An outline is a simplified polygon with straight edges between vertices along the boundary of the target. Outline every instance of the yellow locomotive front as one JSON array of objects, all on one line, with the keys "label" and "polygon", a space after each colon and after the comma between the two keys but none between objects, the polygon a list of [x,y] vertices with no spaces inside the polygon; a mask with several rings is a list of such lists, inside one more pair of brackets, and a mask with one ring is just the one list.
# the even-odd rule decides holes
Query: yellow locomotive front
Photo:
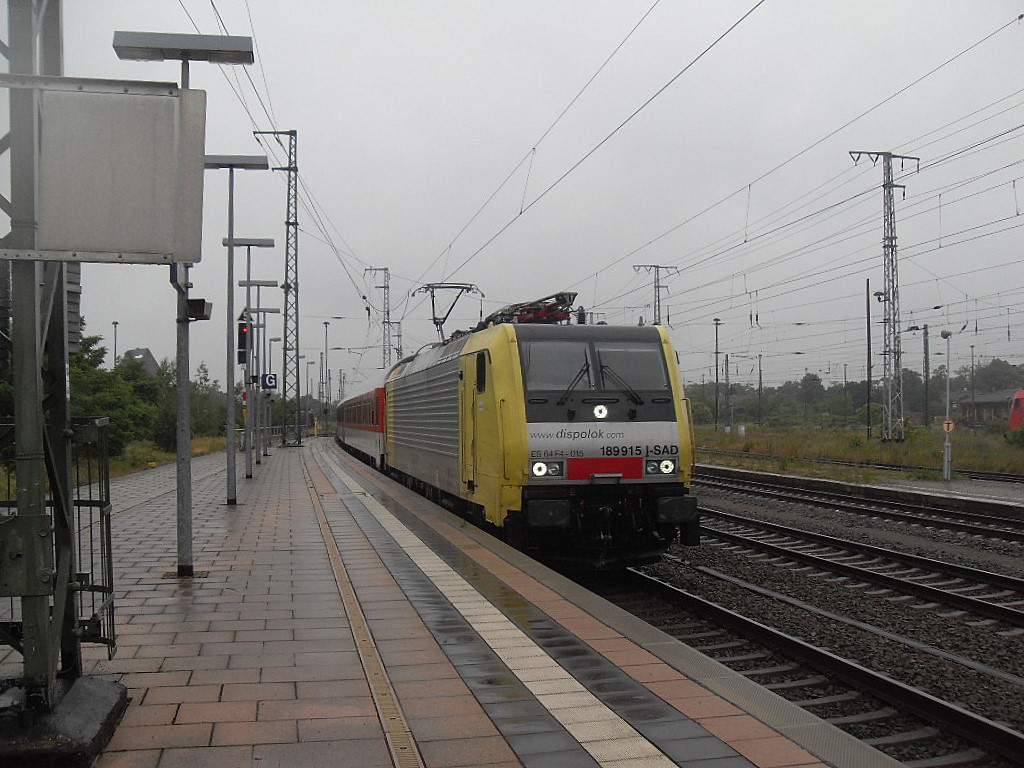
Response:
[{"label": "yellow locomotive front", "polygon": [[690,494],[693,462],[692,428],[670,341],[662,328],[531,324],[504,324],[470,334],[459,353],[459,495],[470,515],[501,530],[506,541],[550,563],[606,569],[658,560],[678,532],[687,545],[700,541],[696,501]]}]

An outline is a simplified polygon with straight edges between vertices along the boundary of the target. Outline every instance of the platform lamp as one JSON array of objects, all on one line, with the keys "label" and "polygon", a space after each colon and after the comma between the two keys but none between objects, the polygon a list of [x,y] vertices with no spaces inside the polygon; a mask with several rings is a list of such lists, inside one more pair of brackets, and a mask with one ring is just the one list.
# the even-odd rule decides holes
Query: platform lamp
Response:
[{"label": "platform lamp", "polygon": [[[229,275],[228,294],[233,297],[232,277],[233,247],[246,247],[246,279],[240,282],[246,289],[246,294],[244,320],[249,328],[249,343],[244,360],[245,372],[245,388],[247,400],[251,406],[252,394],[251,371],[252,348],[251,335],[252,325],[251,310],[252,306],[251,295],[251,256],[253,248],[273,248],[276,242],[271,238],[235,238],[230,233],[228,238],[223,239],[222,244],[228,248]],[[247,478],[253,478],[253,420],[250,414],[246,416],[244,430],[245,472]],[[228,382],[229,392],[229,400],[233,403],[234,380]],[[234,360],[229,349],[229,370],[233,370]],[[228,332],[229,346],[233,341],[230,326]],[[233,303],[229,310],[229,317],[233,317]],[[229,416],[228,424],[233,423]]]},{"label": "platform lamp", "polygon": [[204,163],[205,169],[227,169],[229,173],[228,194],[228,237],[223,241],[227,248],[226,344],[226,427],[225,431],[227,455],[227,505],[237,504],[236,451],[234,436],[235,430],[235,398],[234,394],[235,378],[235,339],[233,334],[234,312],[234,249],[235,245],[234,228],[234,170],[269,170],[269,164],[266,156],[221,155],[207,155]]},{"label": "platform lamp", "polygon": [[[257,306],[250,309],[249,315],[257,320],[253,327],[259,331],[253,345],[254,371],[249,378],[254,390],[251,395],[252,403],[251,408],[254,416],[253,433],[255,437],[254,450],[257,465],[261,461],[260,457],[270,455],[267,449],[269,441],[265,439],[263,433],[268,423],[268,414],[266,413],[264,392],[265,386],[264,367],[267,363],[266,343],[267,331],[267,314],[280,314],[280,308],[260,307],[260,287],[278,287],[277,281],[265,281],[255,280],[247,282],[257,289]],[[239,281],[240,285],[247,281]]]},{"label": "platform lamp", "polygon": [[[274,371],[273,362],[273,344],[282,342],[282,337],[271,337],[267,340],[268,346],[267,359],[267,373],[272,375]],[[267,412],[268,416],[267,421],[267,426],[269,427],[271,437],[273,434],[273,397],[270,397],[268,403]]]},{"label": "platform lamp", "polygon": [[[310,367],[318,364],[313,360],[308,360],[306,363],[306,369],[307,397],[310,397],[310,406],[312,406],[312,400],[308,393],[311,392],[311,382]],[[312,411],[312,407],[306,409],[307,417],[309,412]],[[307,425],[308,429],[312,429],[312,425]]]},{"label": "platform lamp", "polygon": [[[176,335],[176,372],[177,406],[176,442],[178,578],[191,578],[194,574],[192,553],[191,438],[189,359],[189,325],[192,320],[210,319],[210,303],[200,299],[190,299],[188,293],[190,286],[187,264],[172,264],[170,268],[170,279],[177,292]],[[251,37],[121,31],[115,31],[112,46],[120,60],[159,61],[177,60],[181,62],[181,89],[189,89],[189,61],[200,61],[231,65],[248,65],[254,63],[253,43]],[[234,492],[229,481],[228,504],[233,504]],[[233,475],[233,466],[229,464],[229,475]]]}]

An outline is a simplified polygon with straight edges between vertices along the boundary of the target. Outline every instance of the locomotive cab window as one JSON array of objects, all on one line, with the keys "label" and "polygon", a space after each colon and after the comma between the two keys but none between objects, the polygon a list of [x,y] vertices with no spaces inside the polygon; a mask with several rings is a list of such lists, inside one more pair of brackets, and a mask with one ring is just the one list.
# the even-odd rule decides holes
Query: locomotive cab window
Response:
[{"label": "locomotive cab window", "polygon": [[478,393],[482,393],[486,391],[487,385],[487,352],[479,352],[476,356],[476,389]]},{"label": "locomotive cab window", "polygon": [[553,340],[550,341],[533,341],[521,344],[521,353],[524,379],[527,390],[533,391],[548,390],[562,391],[571,388],[582,390],[593,389],[592,370],[588,346],[585,342]]},{"label": "locomotive cab window", "polygon": [[668,391],[669,385],[662,347],[656,344],[616,344],[605,342],[598,342],[595,348],[604,389],[616,389],[626,385],[635,390],[652,391]]}]

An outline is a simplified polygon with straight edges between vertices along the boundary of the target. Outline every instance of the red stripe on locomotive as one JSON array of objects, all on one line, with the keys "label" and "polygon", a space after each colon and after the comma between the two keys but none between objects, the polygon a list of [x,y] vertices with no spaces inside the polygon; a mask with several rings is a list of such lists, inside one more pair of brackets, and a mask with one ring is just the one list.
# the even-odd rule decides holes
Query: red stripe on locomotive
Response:
[{"label": "red stripe on locomotive", "polygon": [[594,475],[620,475],[624,479],[642,479],[643,473],[644,459],[636,457],[605,457],[601,458],[577,458],[568,460],[567,473],[567,480],[588,480]]}]

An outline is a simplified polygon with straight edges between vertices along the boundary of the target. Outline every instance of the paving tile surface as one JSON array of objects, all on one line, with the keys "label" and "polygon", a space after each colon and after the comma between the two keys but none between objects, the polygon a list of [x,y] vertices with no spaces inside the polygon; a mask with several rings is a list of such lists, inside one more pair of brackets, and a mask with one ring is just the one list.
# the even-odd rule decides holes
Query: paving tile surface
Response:
[{"label": "paving tile surface", "polygon": [[[310,440],[305,448],[274,448],[248,480],[239,465],[237,505],[226,505],[224,453],[193,461],[193,516],[196,580],[176,579],[176,528],[173,465],[114,480],[114,551],[119,653],[110,661],[101,649],[86,647],[87,673],[128,686],[131,704],[96,768],[329,766],[390,767],[393,762],[356,637],[364,618],[408,727],[427,766],[639,768],[685,765],[697,768],[813,768],[824,765],[798,745],[661,661],[657,656],[463,532],[459,523],[436,513],[425,501],[398,486],[355,493],[345,482],[371,480],[367,469],[346,465],[344,483],[317,458],[326,441]],[[348,579],[360,608],[351,616],[339,584]],[[325,542],[325,529],[340,553],[342,577]],[[10,652],[0,649],[0,677],[14,665]],[[371,494],[396,509],[393,518]]]}]

